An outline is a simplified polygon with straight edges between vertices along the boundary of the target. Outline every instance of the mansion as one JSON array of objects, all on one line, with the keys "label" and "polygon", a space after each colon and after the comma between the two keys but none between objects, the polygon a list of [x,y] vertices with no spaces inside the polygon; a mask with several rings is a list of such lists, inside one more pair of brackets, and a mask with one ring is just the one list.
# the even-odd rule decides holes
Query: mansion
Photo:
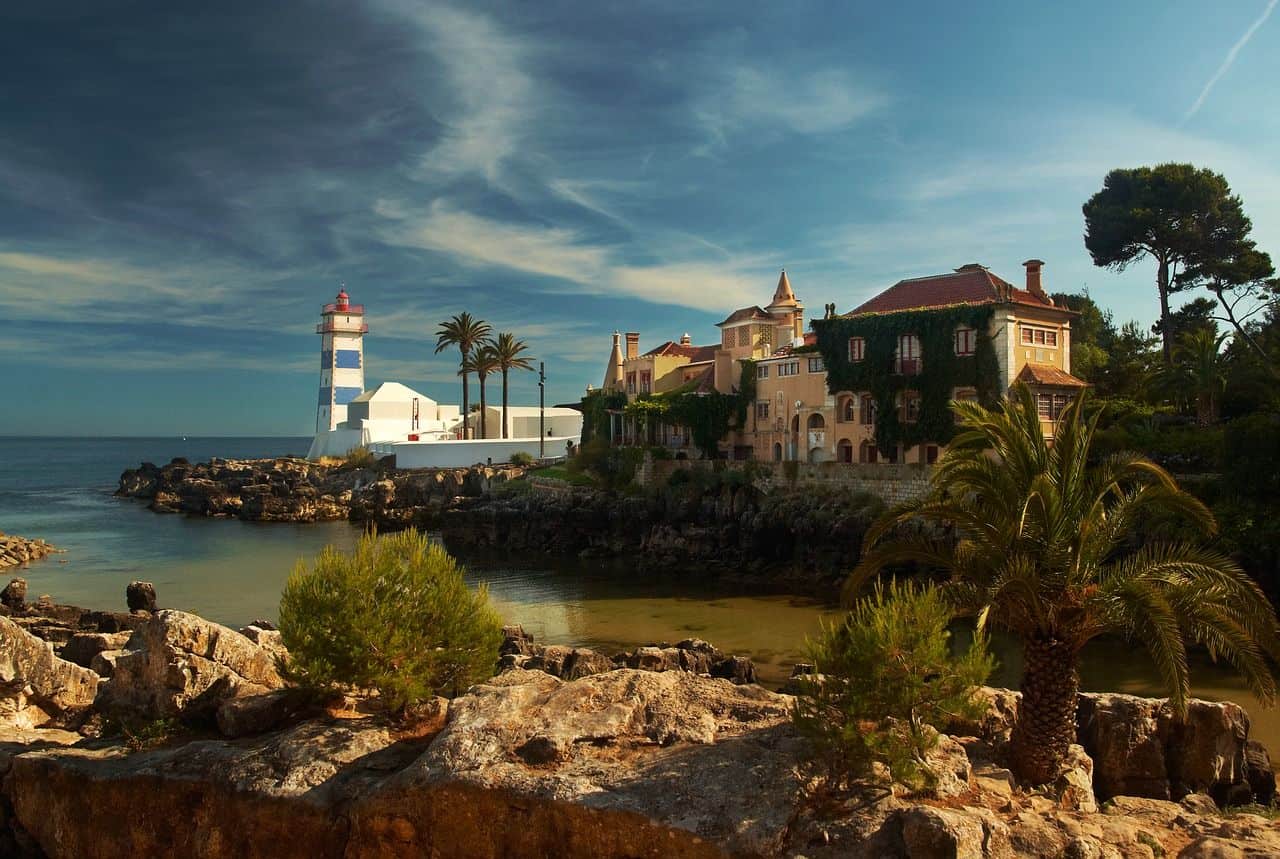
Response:
[{"label": "mansion", "polygon": [[[1070,310],[1055,304],[1041,285],[1042,261],[1028,260],[1023,287],[1016,287],[976,262],[947,273],[902,280],[847,313],[838,314],[833,303],[806,328],[804,310],[784,270],[769,305],[738,308],[719,323],[719,343],[695,346],[688,334],[640,353],[638,332],[616,333],[603,382],[603,389],[630,404],[645,399],[685,395],[731,395],[749,400],[713,455],[736,459],[863,463],[933,463],[954,430],[949,403],[970,398],[992,406],[1017,382],[1028,384],[1037,399],[1044,432],[1050,436],[1060,410],[1086,384],[1070,373]],[[647,422],[625,407],[614,411],[610,424],[613,443],[663,445],[696,457],[687,428],[664,422]]]}]

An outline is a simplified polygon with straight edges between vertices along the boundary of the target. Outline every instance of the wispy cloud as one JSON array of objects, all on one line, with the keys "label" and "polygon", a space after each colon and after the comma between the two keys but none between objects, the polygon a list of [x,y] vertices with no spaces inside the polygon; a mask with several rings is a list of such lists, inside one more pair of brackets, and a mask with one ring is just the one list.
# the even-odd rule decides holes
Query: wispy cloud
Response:
[{"label": "wispy cloud", "polygon": [[1229,70],[1236,60],[1240,52],[1248,43],[1273,12],[1280,0],[1269,0],[1263,12],[1229,50],[1221,64],[1205,85],[1200,93],[1183,118],[1183,123],[1194,116],[1202,107],[1213,88],[1218,82]]}]

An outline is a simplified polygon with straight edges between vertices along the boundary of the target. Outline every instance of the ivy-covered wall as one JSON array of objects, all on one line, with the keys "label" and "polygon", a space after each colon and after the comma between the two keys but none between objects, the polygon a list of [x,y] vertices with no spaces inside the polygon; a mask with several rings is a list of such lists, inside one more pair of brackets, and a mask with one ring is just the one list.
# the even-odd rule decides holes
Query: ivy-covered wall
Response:
[{"label": "ivy-covered wall", "polygon": [[[962,305],[953,307],[816,320],[811,323],[827,370],[828,392],[870,392],[877,404],[876,443],[883,450],[893,450],[900,442],[908,447],[927,442],[946,444],[956,432],[950,405],[955,388],[975,388],[980,403],[991,408],[1000,400],[998,359],[988,330],[995,307]],[[895,374],[893,364],[899,336],[914,333],[920,340],[921,373],[911,376]],[[909,390],[918,391],[921,401],[918,421],[907,423],[898,420],[897,394]],[[956,356],[954,332],[961,325],[976,329],[975,352],[972,356]],[[847,345],[852,337],[864,337],[864,360],[850,362]]]},{"label": "ivy-covered wall", "polygon": [[715,457],[720,441],[727,437],[732,428],[745,426],[749,406],[755,400],[756,384],[755,361],[742,360],[738,386],[734,392],[727,394],[718,392],[696,393],[698,382],[694,380],[668,392],[641,395],[629,403],[624,402],[626,415],[640,419],[647,426],[663,424],[688,428],[694,444],[708,457]]},{"label": "ivy-covered wall", "polygon": [[609,411],[621,409],[627,405],[627,399],[625,393],[596,389],[585,394],[581,402],[581,410],[584,416],[581,440],[583,444],[595,437],[609,438],[610,430]]}]

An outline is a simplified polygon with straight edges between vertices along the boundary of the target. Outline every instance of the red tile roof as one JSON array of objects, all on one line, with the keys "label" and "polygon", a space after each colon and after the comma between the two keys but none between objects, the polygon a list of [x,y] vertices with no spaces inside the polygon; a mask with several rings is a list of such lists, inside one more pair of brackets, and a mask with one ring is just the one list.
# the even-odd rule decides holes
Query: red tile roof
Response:
[{"label": "red tile roof", "polygon": [[889,313],[922,308],[943,307],[964,304],[984,304],[1010,302],[1050,308],[1051,303],[1025,290],[1016,288],[981,265],[969,264],[951,273],[902,280],[856,308],[845,315],[850,316],[874,313]]},{"label": "red tile roof", "polygon": [[[790,355],[795,347],[788,343],[777,348],[770,357],[774,357]],[[811,346],[816,345],[817,340],[817,336],[815,332],[809,331],[804,334],[802,346]]]},{"label": "red tile roof", "polygon": [[1051,365],[1028,363],[1018,374],[1016,381],[1036,385],[1066,387],[1087,387],[1087,383]]},{"label": "red tile roof", "polygon": [[695,346],[682,344],[673,341],[667,341],[662,344],[646,352],[644,356],[669,356],[673,355],[689,358],[691,363],[713,360],[715,351],[720,347],[716,345]]}]

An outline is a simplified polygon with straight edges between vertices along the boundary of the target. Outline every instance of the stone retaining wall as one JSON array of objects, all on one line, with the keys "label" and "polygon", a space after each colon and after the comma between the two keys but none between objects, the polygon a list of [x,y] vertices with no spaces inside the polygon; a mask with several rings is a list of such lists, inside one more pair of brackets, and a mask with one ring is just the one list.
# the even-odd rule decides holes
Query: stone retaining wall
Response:
[{"label": "stone retaining wall", "polygon": [[918,464],[871,464],[779,462],[712,460],[653,460],[648,455],[636,473],[636,482],[642,486],[656,486],[665,484],[674,472],[681,469],[692,469],[701,471],[724,470],[748,470],[756,476],[755,484],[766,490],[776,487],[841,487],[874,495],[890,505],[920,497],[928,491],[933,466]]}]

